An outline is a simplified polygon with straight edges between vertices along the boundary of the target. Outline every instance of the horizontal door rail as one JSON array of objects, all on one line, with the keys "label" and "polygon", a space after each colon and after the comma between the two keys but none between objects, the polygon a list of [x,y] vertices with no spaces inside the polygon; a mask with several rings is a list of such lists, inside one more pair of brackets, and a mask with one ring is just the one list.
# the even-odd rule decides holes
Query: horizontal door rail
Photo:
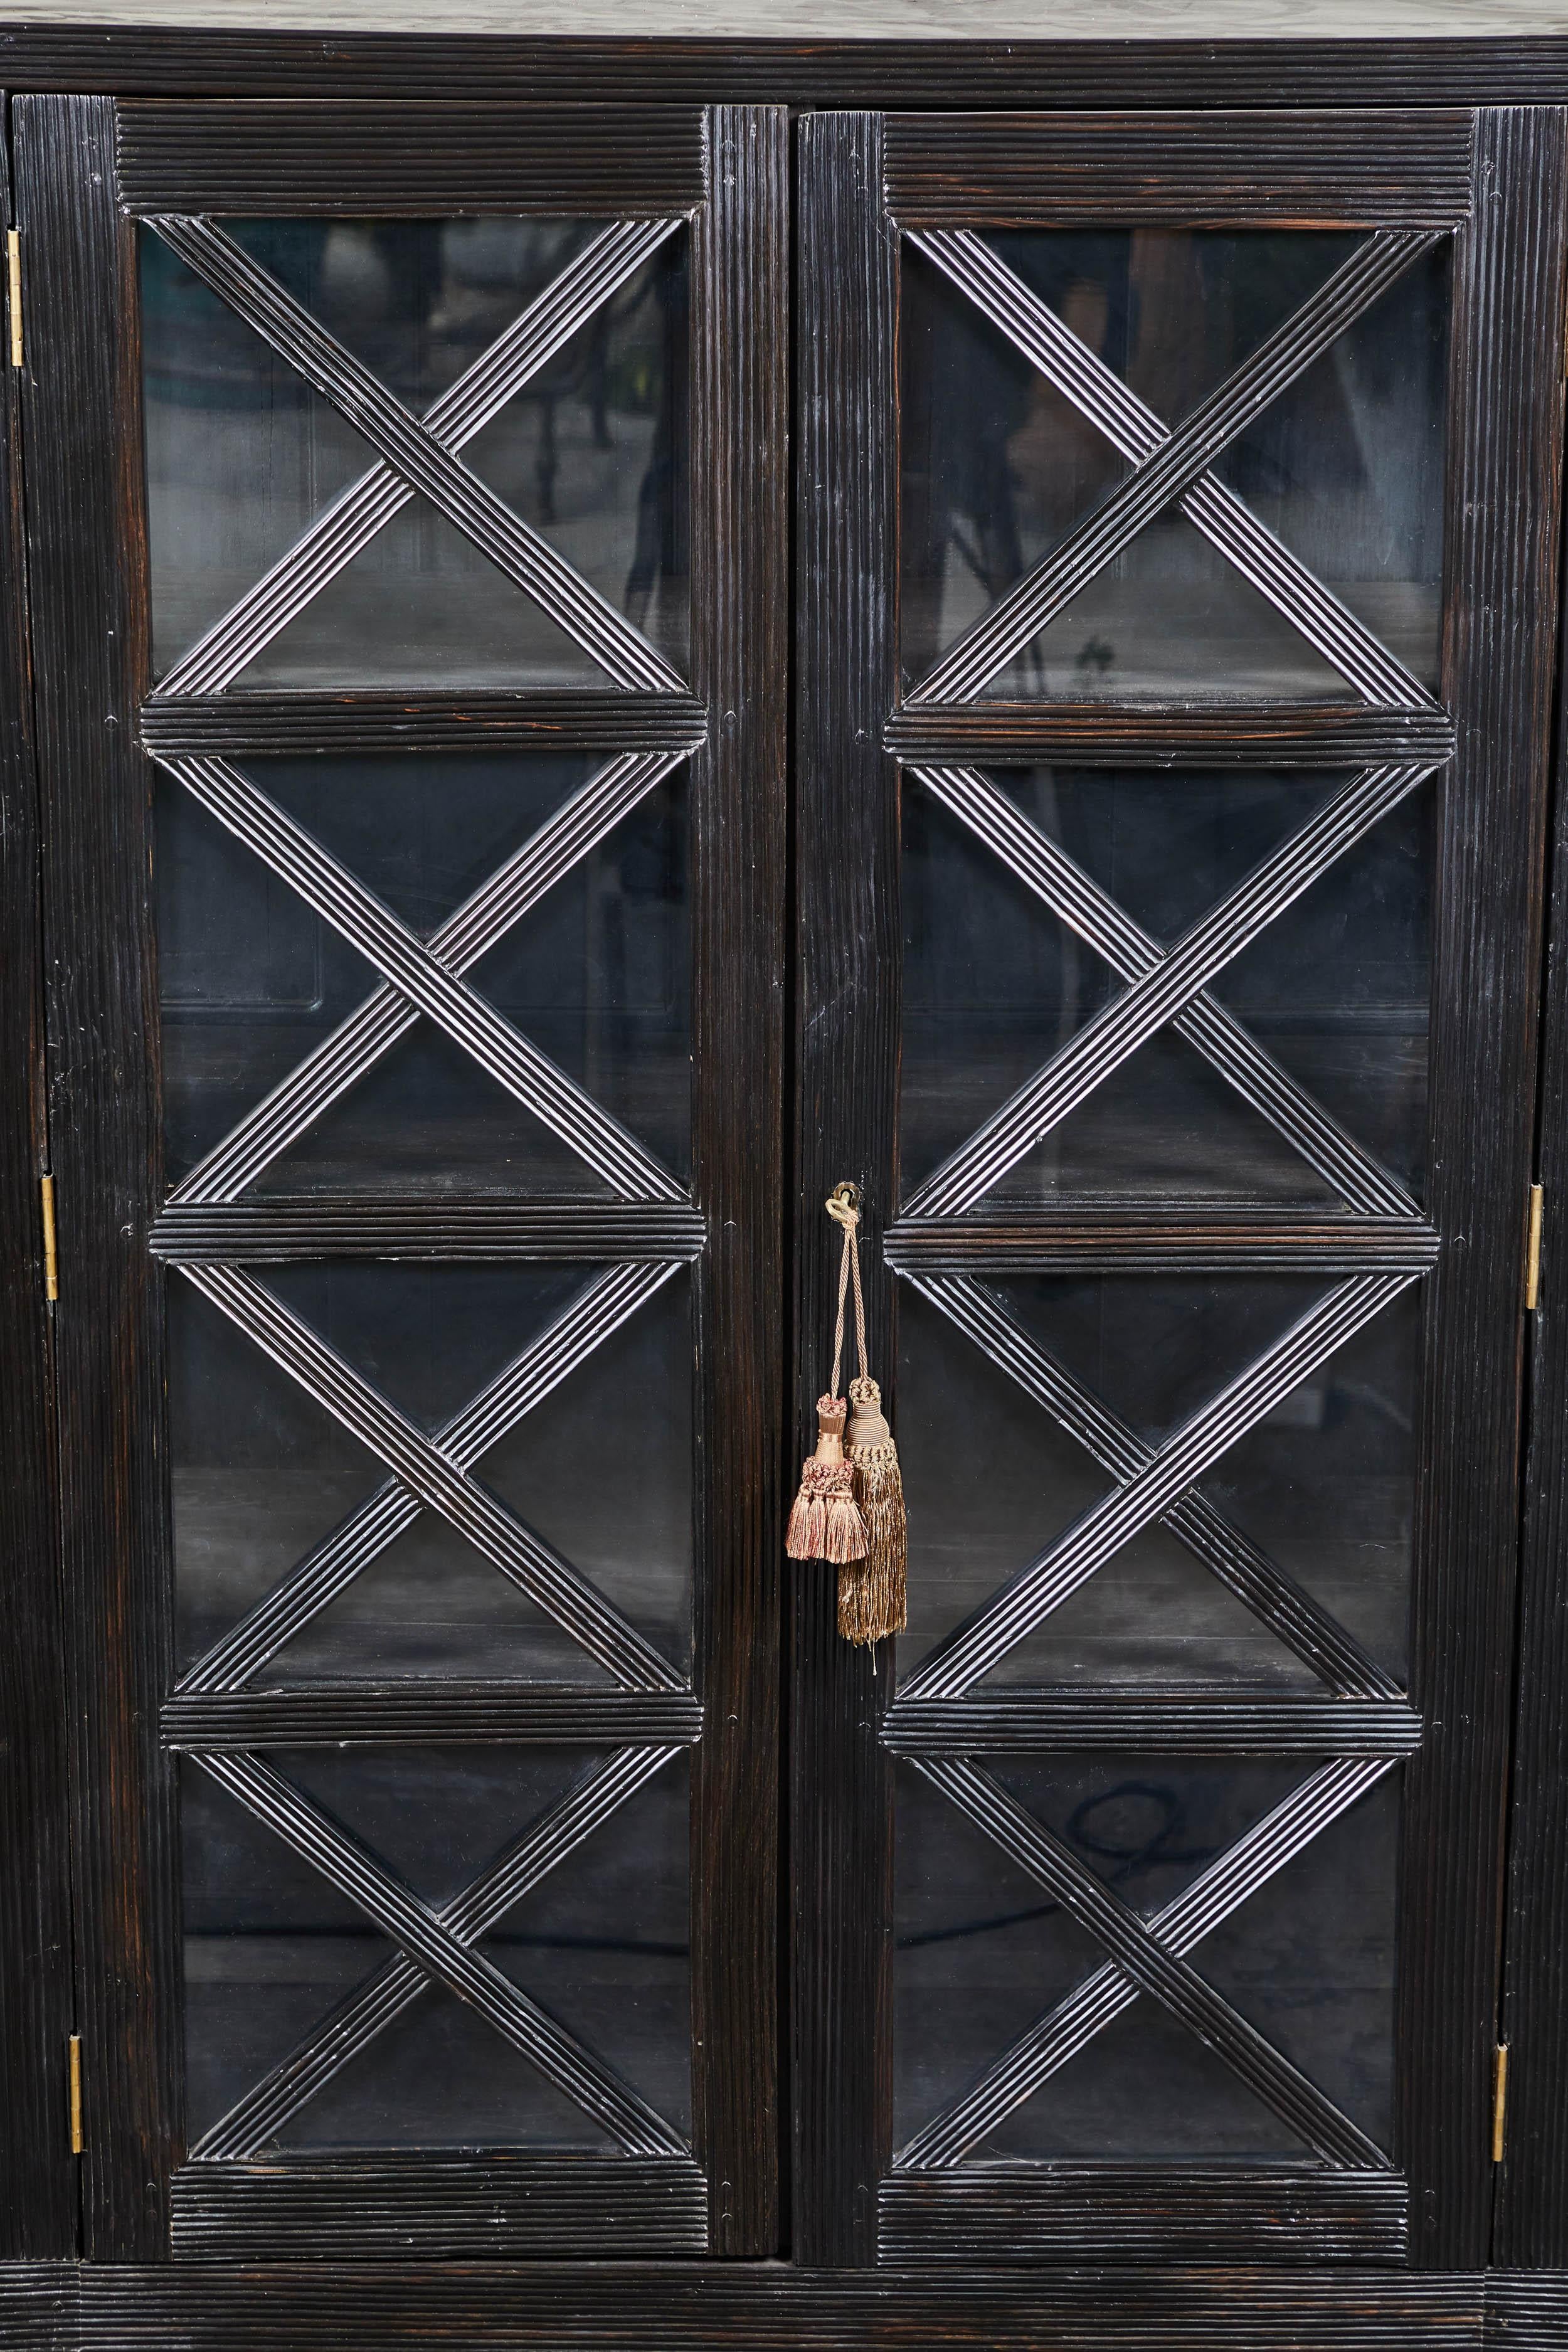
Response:
[{"label": "horizontal door rail", "polygon": [[1404,1700],[1359,1697],[1258,1697],[1211,1689],[1191,1691],[1095,1685],[1092,1689],[1010,1690],[954,1699],[895,1699],[883,1719],[879,1734],[883,1747],[898,1754],[1061,1754],[1095,1752],[1202,1755],[1333,1755],[1392,1758],[1415,1752],[1421,1743],[1422,1720]]},{"label": "horizontal door rail", "polygon": [[1452,228],[1470,216],[1474,117],[1468,109],[1355,110],[1344,111],[1024,113],[889,113],[883,121],[885,201],[900,221],[1029,223],[1172,222],[1183,225]]},{"label": "horizontal door rail", "polygon": [[888,1265],[907,1275],[1037,1272],[1426,1272],[1437,1263],[1441,1243],[1435,1228],[1418,1215],[1318,1215],[1307,1211],[1202,1209],[1174,1201],[1162,1207],[1017,1210],[974,1216],[900,1216],[886,1231],[883,1249]]},{"label": "horizontal door rail", "polygon": [[705,1246],[705,1223],[697,1210],[673,1204],[564,1199],[468,1199],[332,1194],[237,1202],[174,1201],[154,1218],[149,1242],[153,1255],[167,1262],[249,1264],[349,1256],[390,1260],[558,1260],[593,1262],[690,1263]]},{"label": "horizontal door rail", "polygon": [[587,749],[626,751],[692,751],[707,741],[707,710],[691,695],[629,695],[607,689],[546,689],[501,692],[345,690],[339,692],[242,691],[150,698],[142,707],[138,726],[142,746],[153,755],[253,755],[345,757],[379,752],[549,751]]},{"label": "horizontal door rail", "polygon": [[181,1688],[160,1710],[163,1745],[183,1751],[410,1744],[557,1744],[689,1746],[702,1737],[702,1702],[681,1693],[601,1692],[537,1684],[320,1681],[282,1690]]},{"label": "horizontal door rail", "polygon": [[1229,703],[1205,708],[1149,702],[1037,703],[989,699],[956,704],[907,702],[889,717],[882,730],[885,748],[908,762],[1027,764],[1064,761],[1085,765],[1149,762],[1160,768],[1342,766],[1440,762],[1453,755],[1454,723],[1442,710],[1428,706],[1399,708],[1330,703]]},{"label": "horizontal door rail", "polygon": [[115,111],[121,204],[132,213],[180,212],[274,215],[321,215],[428,216],[533,213],[546,215],[688,215],[709,193],[709,162],[703,110],[692,105],[606,106],[356,100],[291,98],[287,104],[247,100],[122,100]]}]

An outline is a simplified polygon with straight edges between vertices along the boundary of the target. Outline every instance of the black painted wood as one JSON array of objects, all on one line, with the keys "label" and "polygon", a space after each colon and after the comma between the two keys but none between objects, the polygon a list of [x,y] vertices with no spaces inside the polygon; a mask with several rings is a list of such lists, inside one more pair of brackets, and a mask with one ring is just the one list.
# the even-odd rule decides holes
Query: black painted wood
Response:
[{"label": "black painted wood", "polygon": [[1442,711],[1374,709],[1360,705],[1275,705],[1251,711],[1240,706],[1219,709],[1149,703],[1127,708],[1110,704],[1037,706],[989,700],[976,705],[906,704],[886,719],[884,740],[902,760],[1013,763],[1059,761],[1086,765],[1146,761],[1161,768],[1249,764],[1328,766],[1444,759],[1453,751],[1453,724]]},{"label": "black painted wood", "polygon": [[406,1683],[319,1684],[289,1690],[179,1691],[160,1710],[161,1737],[170,1748],[190,1751],[384,1743],[432,1745],[444,1742],[582,1743],[592,1745],[691,1744],[702,1736],[701,1703],[680,1693],[586,1694],[542,1685],[443,1684],[434,1688]]},{"label": "black painted wood", "polygon": [[55,1320],[70,1695],[78,2028],[84,2042],[83,2248],[96,2260],[157,2258],[164,2242],[163,2178],[179,2133],[178,2004],[171,1786],[156,1739],[156,1703],[170,1676],[158,1295],[145,1242],[159,1148],[146,1079],[156,1035],[148,957],[147,769],[130,725],[146,677],[138,438],[132,392],[136,363],[129,236],[115,210],[111,106],[105,100],[33,98],[16,102],[16,198],[31,285],[50,289],[28,320],[24,391],[36,682],[46,842],[43,908],[49,948],[50,1131],[65,1278]]},{"label": "black painted wood", "polygon": [[154,1255],[172,1263],[260,1263],[317,1257],[498,1261],[511,1259],[687,1262],[698,1257],[704,1244],[704,1222],[696,1211],[675,1204],[531,1199],[446,1201],[375,1195],[300,1198],[164,1207],[153,1221],[150,1245]]},{"label": "black painted wood", "polygon": [[492,2261],[525,2255],[594,2260],[610,2249],[627,2261],[700,2254],[707,2248],[708,2185],[689,2161],[481,2150],[464,2154],[364,2154],[330,2160],[289,2158],[184,2165],[173,2181],[173,2249],[177,2261],[188,2263],[454,2261],[482,2246]]},{"label": "black painted wood", "polygon": [[1402,2263],[1407,2227],[1405,2184],[1388,2172],[1234,2171],[1064,2164],[1046,2166],[994,2162],[973,2170],[899,2171],[879,2191],[879,2249],[885,2262],[911,2268],[954,2264],[978,2268],[1068,2260],[1117,2263],[1152,2259],[1195,2263],[1341,2261]]},{"label": "black painted wood", "polygon": [[1089,1265],[1102,1271],[1177,1271],[1225,1265],[1229,1270],[1424,1271],[1437,1261],[1438,1235],[1423,1219],[1382,1215],[1314,1217],[1273,1211],[1172,1212],[1131,1207],[1088,1213],[1071,1209],[1012,1212],[1004,1216],[900,1216],[889,1227],[885,1244],[888,1265],[906,1273],[1059,1271]]},{"label": "black painted wood", "polygon": [[1412,2184],[1412,2260],[1445,2266],[1485,2261],[1491,2221],[1490,2107],[1502,1874],[1504,1775],[1510,1708],[1522,1315],[1521,1265],[1531,1156],[1542,868],[1550,743],[1560,487],[1560,378],[1563,328],[1564,116],[1556,110],[1486,112],[1479,129],[1475,221],[1457,243],[1452,350],[1447,608],[1440,692],[1458,726],[1458,751],[1442,793],[1433,1011],[1433,1171],[1428,1210],[1445,1242],[1427,1310],[1410,1696],[1431,1730],[1407,1773],[1400,1914],[1402,1968],[1396,2151]]},{"label": "black painted wood", "polygon": [[693,1191],[710,1240],[695,1273],[702,1442],[698,1527],[699,1655],[708,1727],[693,1779],[693,2005],[696,2151],[710,2179],[710,2245],[731,2259],[773,2252],[780,2232],[778,1933],[781,1595],[779,1556],[783,1422],[783,1093],[788,568],[788,155],[786,118],[779,109],[716,108],[708,118],[713,193],[693,228],[692,679],[715,719],[707,744],[692,756],[694,1034]]},{"label": "black painted wood", "polygon": [[492,694],[399,694],[369,690],[356,693],[238,693],[150,699],[142,709],[138,730],[148,751],[167,755],[348,756],[391,751],[492,751],[598,748],[636,751],[693,749],[704,739],[707,721],[702,706],[694,698],[601,692]]},{"label": "black painted wood", "polygon": [[[879,740],[894,689],[892,499],[896,252],[879,219],[880,134],[874,118],[826,115],[800,124],[798,152],[796,657],[797,940],[795,1317],[795,1423],[802,1454],[815,1439],[814,1406],[829,1370],[839,1235],[820,1204],[840,1179],[858,1181],[864,1195],[866,1299],[873,1362],[893,1412],[894,1302],[878,1243],[896,1201],[898,778]],[[877,1720],[893,1673],[891,1643],[873,1654],[839,1640],[833,1570],[813,1562],[795,1567],[792,1826],[795,1890],[795,2252],[805,2264],[867,2264],[876,2259],[876,2184],[889,2160],[891,2128],[889,1958],[891,1897],[890,1768],[877,1741]]]},{"label": "black painted wood", "polygon": [[[66,2043],[72,2021],[63,1635],[59,1602],[58,1503],[53,1450],[50,1311],[45,1300],[39,1174],[48,1167],[38,862],[38,814],[28,667],[17,376],[7,368],[0,392],[0,1368],[6,1428],[0,1470],[0,1558],[5,1562],[5,1631],[0,1653],[0,2262],[74,2253],[77,2237],[76,2168],[69,2155],[64,2095]],[[0,136],[0,197],[12,218],[7,144]]]},{"label": "black painted wood", "polygon": [[1473,120],[1467,110],[1141,114],[890,113],[886,117],[884,188],[889,210],[902,225],[1095,221],[1246,226],[1452,227],[1469,214]]},{"label": "black painted wood", "polygon": [[931,37],[857,39],[850,25],[831,38],[628,32],[622,37],[476,33],[463,21],[424,34],[342,27],[310,33],[222,25],[149,25],[105,0],[99,24],[48,22],[47,10],[0,30],[0,79],[17,89],[320,99],[325,80],[334,99],[572,105],[661,104],[759,103],[831,108],[891,106],[923,109],[1384,107],[1568,103],[1568,42],[1558,34],[1454,35],[1448,23],[1413,37],[1302,38],[1290,34],[1215,38],[942,38],[938,68]]},{"label": "black painted wood", "polygon": [[[1568,1257],[1563,1217],[1568,1200],[1568,709],[1560,653],[1552,866],[1536,1166],[1545,1198],[1538,1299],[1528,1338],[1529,1424],[1525,1461],[1504,1979],[1500,2033],[1510,2053],[1503,2161],[1499,2171],[1490,2259],[1508,2265],[1559,2265],[1568,2261],[1568,2009],[1563,1966],[1568,1946]],[[1568,633],[1568,606],[1559,619]]]},{"label": "black painted wood", "polygon": [[121,203],[136,214],[469,215],[489,213],[658,217],[690,214],[708,194],[704,126],[699,111],[666,107],[531,110],[525,114],[433,106],[355,106],[313,96],[286,110],[234,99],[208,107],[131,100],[117,112],[117,153]]},{"label": "black painted wood", "polygon": [[192,2352],[384,2351],[384,2347],[499,2344],[542,2352],[701,2352],[706,2346],[743,2346],[763,2352],[904,2352],[912,2346],[1005,2352],[1161,2352],[1222,2342],[1241,2352],[1474,2352],[1505,2343],[1521,2352],[1561,2352],[1568,2279],[1399,2273],[1382,2266],[1173,2267],[1085,2262],[1051,2272],[991,2268],[815,2272],[792,2267],[667,2263],[333,2264],[310,2262],[148,2267],[22,2266],[0,2288],[0,2329],[8,2352],[65,2352],[80,2342],[131,2352],[176,2342]]}]

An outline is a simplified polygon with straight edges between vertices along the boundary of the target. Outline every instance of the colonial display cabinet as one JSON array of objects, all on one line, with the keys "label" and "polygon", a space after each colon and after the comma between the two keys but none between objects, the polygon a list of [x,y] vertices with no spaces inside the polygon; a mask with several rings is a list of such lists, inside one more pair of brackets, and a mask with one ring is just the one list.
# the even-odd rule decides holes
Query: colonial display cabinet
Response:
[{"label": "colonial display cabinet", "polygon": [[[1568,259],[1568,21],[1550,7],[1048,12],[891,0],[836,15],[282,5],[56,10],[0,26],[9,258],[3,500],[5,1643],[0,1644],[0,2344],[31,2347],[906,2346],[1547,2347],[1568,2338],[1568,795],[1552,857]],[[839,1638],[833,1569],[784,1559],[784,1516],[829,1360],[840,1244],[823,1202],[845,1180],[863,1200],[868,1339],[899,1441],[910,1519],[908,1630],[868,1647]]]}]

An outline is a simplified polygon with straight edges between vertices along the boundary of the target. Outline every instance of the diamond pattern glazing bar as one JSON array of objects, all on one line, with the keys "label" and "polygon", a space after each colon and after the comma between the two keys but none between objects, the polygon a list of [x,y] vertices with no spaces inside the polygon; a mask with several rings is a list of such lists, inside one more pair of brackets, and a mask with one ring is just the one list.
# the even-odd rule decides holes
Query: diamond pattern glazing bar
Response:
[{"label": "diamond pattern glazing bar", "polygon": [[679,691],[684,681],[647,639],[543,538],[508,507],[233,240],[208,220],[159,216],[150,223],[174,252],[277,350],[377,449],[386,465],[430,502],[620,686],[630,690]]},{"label": "diamond pattern glazing bar", "polygon": [[[971,230],[907,231],[911,241],[1116,448],[1136,466],[1150,459],[1169,439],[1170,427],[1007,267],[985,240]],[[1429,710],[1438,708],[1420,682],[1216,476],[1206,472],[1180,495],[1176,504],[1215,549],[1373,706]]]},{"label": "diamond pattern glazing bar", "polygon": [[1114,1956],[1024,2034],[961,2100],[922,2129],[897,2159],[902,2168],[957,2165],[1008,2115],[1145,1991],[1151,1993],[1228,2064],[1331,2164],[1340,2168],[1388,2168],[1384,2153],[1184,1963],[1186,1954],[1391,1769],[1393,1759],[1339,1759],[1313,1775],[1146,1923],[987,1775],[968,1761],[916,1759],[918,1769],[1058,1898]]},{"label": "diamond pattern glazing bar", "polygon": [[[216,693],[224,690],[374,538],[416,494],[397,468],[382,459],[347,488],[243,596],[189,650],[155,688],[154,700]],[[617,223],[601,231],[505,331],[431,404],[423,420],[425,429],[453,455],[468,444],[643,264],[679,224],[667,220]]]},{"label": "diamond pattern glazing bar", "polygon": [[961,1214],[978,1202],[991,1187],[1161,1028],[1186,1009],[1215,977],[1322,874],[1432,772],[1429,766],[1378,768],[1352,780],[1140,977],[1091,1017],[1053,1058],[902,1204],[907,1215]]},{"label": "diamond pattern glazing bar", "polygon": [[676,1691],[686,1686],[671,1666],[610,1602],[473,1479],[456,1453],[430,1439],[252,1277],[235,1267],[186,1265],[179,1270],[240,1329],[383,1463],[426,1507],[435,1509],[626,1688]]},{"label": "diamond pattern glazing bar", "polygon": [[679,2134],[593,2053],[472,1947],[473,1928],[459,1935],[446,1914],[434,1913],[388,1874],[363,1845],[344,1832],[272,1767],[255,1755],[199,1753],[195,1761],[386,1934],[420,1974],[438,1981],[479,2013],[550,2081],[614,2137],[628,2155],[677,2157],[689,2153]]},{"label": "diamond pattern glazing bar", "polygon": [[1079,1521],[931,1652],[902,1687],[901,1696],[961,1696],[1073,1591],[1144,1528],[1152,1524],[1238,1440],[1335,1350],[1403,1291],[1414,1276],[1360,1276],[1336,1286],[1242,1374],[1226,1385],[1149,1456],[1144,1465],[1083,1515]]},{"label": "diamond pattern glazing bar", "polygon": [[[612,761],[575,793],[424,942],[427,953],[458,976],[471,969],[571,867],[593,848],[685,757],[683,753],[624,754]],[[418,1018],[418,1009],[389,982],[369,997],[241,1121],[170,1194],[169,1206],[236,1201],[333,1102],[362,1078]]]},{"label": "diamond pattern glazing bar", "polygon": [[[243,2158],[261,2150],[306,2104],[425,1992],[431,1972],[401,1950],[344,2000],[289,2056],[216,2124],[189,2153],[195,2162]],[[483,1874],[437,1915],[439,1925],[464,1946],[477,1944],[502,1920],[509,1911],[680,1750],[673,1748],[626,1748],[610,1757],[526,1832]]]},{"label": "diamond pattern glazing bar", "polygon": [[[914,767],[909,771],[1123,980],[1133,982],[1153,969],[1166,950],[977,769]],[[1418,1205],[1252,1036],[1234,1015],[1207,993],[1200,993],[1171,1024],[1360,1213],[1419,1216]]]},{"label": "diamond pattern glazing bar", "polygon": [[1223,383],[1028,575],[946,654],[916,690],[915,699],[940,703],[970,700],[1072,600],[1158,512],[1204,475],[1221,452],[1414,262],[1437,241],[1433,234],[1384,234],[1371,237]]}]

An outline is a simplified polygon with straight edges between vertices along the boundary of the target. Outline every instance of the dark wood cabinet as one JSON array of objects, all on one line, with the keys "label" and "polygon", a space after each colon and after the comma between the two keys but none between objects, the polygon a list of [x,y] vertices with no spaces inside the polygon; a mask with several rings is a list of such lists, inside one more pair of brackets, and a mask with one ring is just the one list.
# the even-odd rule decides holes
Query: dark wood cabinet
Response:
[{"label": "dark wood cabinet", "polygon": [[[12,265],[4,446],[4,1356],[8,1409],[0,2342],[466,2344],[1550,2344],[1568,2314],[1568,2076],[1558,1930],[1567,1856],[1562,1183],[1564,1085],[1559,593],[1568,260],[1568,26],[1337,37],[1041,38],[1032,26],[704,27],[176,25],[0,26]],[[910,1517],[908,1630],[868,1648],[840,1639],[833,1569],[784,1559],[784,1518],[828,1362],[840,1257],[824,1197],[847,1179],[863,1195],[868,1342],[899,1439]]]}]

